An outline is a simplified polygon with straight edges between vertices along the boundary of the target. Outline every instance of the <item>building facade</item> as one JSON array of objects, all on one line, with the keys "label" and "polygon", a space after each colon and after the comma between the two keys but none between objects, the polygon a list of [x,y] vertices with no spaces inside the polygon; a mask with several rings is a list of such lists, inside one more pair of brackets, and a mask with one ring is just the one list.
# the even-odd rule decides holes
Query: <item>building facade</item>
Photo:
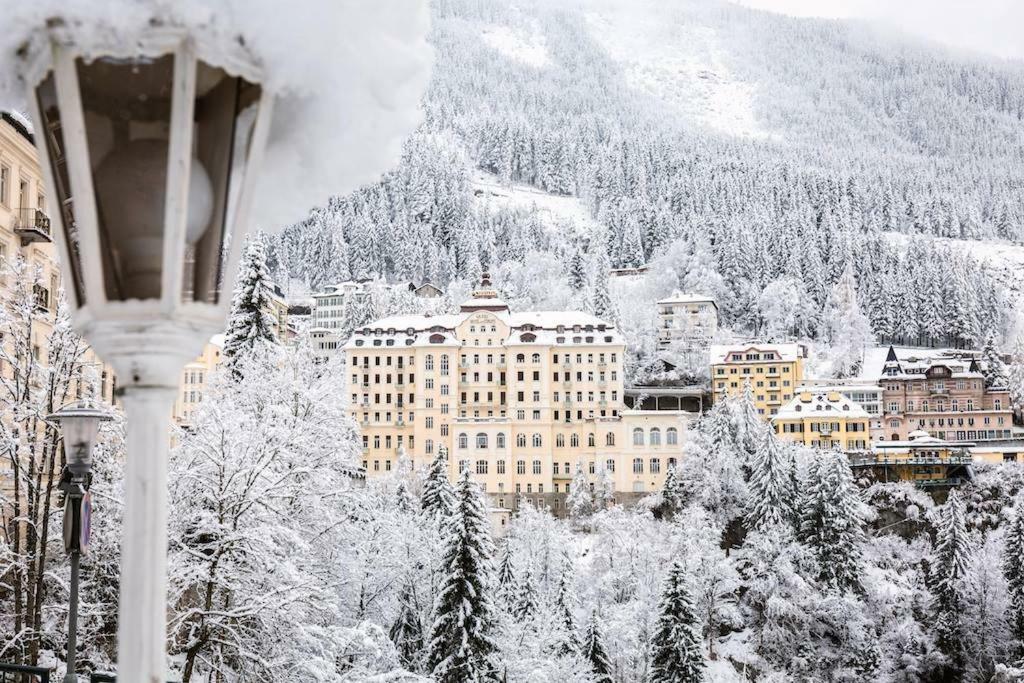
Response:
[{"label": "building facade", "polygon": [[868,384],[862,379],[843,380],[831,378],[827,379],[805,379],[800,388],[813,391],[838,392],[865,410],[870,418],[870,436],[873,441],[884,439],[883,392],[882,387],[876,384]]},{"label": "building facade", "polygon": [[713,397],[715,401],[731,396],[741,395],[745,390],[745,384],[749,382],[757,412],[767,420],[776,414],[783,405],[791,400],[803,379],[804,360],[807,356],[806,347],[800,344],[765,344],[748,342],[731,345],[714,345],[709,348]]},{"label": "building facade", "polygon": [[613,326],[588,314],[576,312],[512,312],[485,281],[455,315],[417,315],[388,317],[356,330],[344,348],[351,389],[351,412],[361,427],[365,467],[369,477],[394,469],[401,449],[417,466],[433,459],[441,447],[447,450],[451,477],[468,467],[500,507],[514,508],[522,501],[549,504],[557,510],[578,464],[594,479],[613,476],[617,492],[640,493],[659,489],[668,466],[676,463],[691,414],[680,411],[634,411],[625,409],[623,373],[624,341]]},{"label": "building facade", "polygon": [[221,363],[224,335],[217,335],[205,345],[200,355],[186,365],[183,371],[178,396],[175,402],[173,413],[174,420],[180,424],[186,425],[190,423],[193,413],[203,399],[209,382],[213,374]]},{"label": "building facade", "polygon": [[717,335],[718,325],[718,308],[714,299],[701,295],[677,293],[656,303],[658,315],[658,348],[664,350],[678,342],[694,342],[699,341],[706,344]]},{"label": "building facade", "polygon": [[870,446],[870,416],[862,407],[837,391],[802,389],[772,417],[772,424],[777,435],[783,440],[819,449],[838,449],[847,452],[866,452]]},{"label": "building facade", "polygon": [[875,452],[851,456],[850,463],[856,473],[870,468],[875,479],[882,482],[909,481],[923,488],[957,486],[973,479],[973,455],[971,451],[974,444],[967,442],[950,442],[930,436],[927,432],[919,430],[911,433],[907,440],[881,442],[875,445]]},{"label": "building facade", "polygon": [[922,431],[939,440],[966,442],[1003,441],[1011,438],[1013,422],[1008,390],[986,388],[980,360],[976,355],[969,353],[945,353],[933,356],[913,354],[901,357],[890,347],[879,383],[883,390],[884,440],[905,441],[913,431]]}]

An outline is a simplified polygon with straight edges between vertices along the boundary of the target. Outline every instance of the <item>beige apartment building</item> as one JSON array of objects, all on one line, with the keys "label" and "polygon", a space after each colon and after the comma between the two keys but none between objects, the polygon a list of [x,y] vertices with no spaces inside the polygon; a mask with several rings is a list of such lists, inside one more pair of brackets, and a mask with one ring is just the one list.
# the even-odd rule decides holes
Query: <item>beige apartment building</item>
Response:
[{"label": "beige apartment building", "polygon": [[814,390],[807,388],[801,390],[771,418],[776,433],[782,440],[820,449],[838,449],[848,452],[862,452],[870,449],[870,415],[865,409],[838,391],[832,390]]},{"label": "beige apartment building", "polygon": [[706,343],[717,335],[718,323],[718,308],[714,299],[701,295],[676,293],[669,297],[656,302],[659,322],[658,327],[658,348],[664,350],[677,342]]},{"label": "beige apartment building", "polygon": [[726,397],[742,395],[748,381],[751,388],[757,412],[767,420],[778,413],[781,406],[792,399],[803,378],[803,367],[807,354],[806,347],[801,344],[769,344],[753,342],[743,342],[731,345],[713,345],[709,348],[713,397],[716,401]]},{"label": "beige apartment building", "polygon": [[545,503],[558,510],[578,464],[596,481],[607,470],[620,493],[638,494],[659,489],[668,466],[677,462],[691,414],[680,411],[625,411],[623,385],[624,341],[613,326],[589,314],[576,312],[511,312],[486,279],[454,315],[414,315],[385,318],[355,331],[344,348],[351,389],[351,412],[361,426],[365,467],[369,477],[394,469],[400,447],[418,467],[433,459],[441,446],[447,449],[452,478],[464,467],[474,473],[499,507],[516,508],[520,502]]},{"label": "beige apartment building", "polygon": [[957,442],[978,442],[1007,440],[1012,438],[1012,414],[1008,389],[985,389],[980,358],[969,352],[947,352],[931,355],[926,352],[904,353],[902,358],[890,347],[879,383],[883,387],[884,440],[906,441],[912,432],[923,431],[936,439]]},{"label": "beige apartment building", "polygon": [[177,423],[185,425],[189,424],[193,413],[203,399],[209,381],[221,362],[224,339],[224,335],[215,335],[204,347],[199,356],[187,364],[182,373],[182,378],[179,388],[179,393],[173,409],[173,418]]}]

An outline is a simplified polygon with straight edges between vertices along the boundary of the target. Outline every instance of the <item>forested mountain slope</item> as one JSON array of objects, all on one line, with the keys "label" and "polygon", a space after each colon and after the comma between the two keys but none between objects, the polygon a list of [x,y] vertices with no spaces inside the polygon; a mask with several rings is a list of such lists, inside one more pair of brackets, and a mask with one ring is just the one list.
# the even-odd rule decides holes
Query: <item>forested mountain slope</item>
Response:
[{"label": "forested mountain slope", "polygon": [[[650,265],[658,280],[646,288],[652,297],[679,287],[717,295],[727,324],[739,330],[760,331],[766,322],[759,295],[772,285],[802,302],[789,334],[810,337],[821,335],[831,289],[848,265],[854,272],[859,296],[879,339],[926,343],[977,344],[983,330],[1009,328],[1005,282],[989,267],[930,238],[1024,242],[1024,64],[963,56],[845,22],[787,18],[712,0],[669,2],[590,0],[526,0],[513,6],[476,0],[436,0],[433,42],[439,55],[426,103],[427,123],[408,144],[404,164],[379,183],[314,212],[306,223],[288,229],[272,247],[272,265],[314,288],[349,276],[439,281],[472,280],[489,268],[510,301],[525,308],[567,304],[600,309],[609,266]],[[526,206],[481,201],[480,170],[499,183],[529,185],[550,193],[576,196],[590,216],[584,230]]]}]

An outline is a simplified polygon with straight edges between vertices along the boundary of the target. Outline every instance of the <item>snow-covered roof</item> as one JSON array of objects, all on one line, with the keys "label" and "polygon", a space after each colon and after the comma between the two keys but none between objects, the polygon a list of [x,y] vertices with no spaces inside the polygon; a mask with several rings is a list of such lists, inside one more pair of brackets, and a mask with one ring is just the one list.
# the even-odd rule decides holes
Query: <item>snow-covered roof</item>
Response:
[{"label": "snow-covered roof", "polygon": [[[806,357],[806,347],[797,343],[774,343],[743,342],[727,345],[710,345],[709,350],[710,364],[720,364],[728,362],[732,363],[793,361]],[[755,360],[730,360],[729,355],[739,353],[745,355],[750,353],[762,356]],[[763,357],[766,352],[777,354],[778,358],[772,359],[767,359]]]},{"label": "snow-covered roof", "polygon": [[403,139],[422,122],[421,99],[428,81],[434,52],[427,41],[430,14],[425,0],[332,0],[293,0],[284,11],[277,0],[103,0],[35,0],[4,5],[4,29],[0,34],[0,108],[25,110],[27,90],[24,79],[40,58],[48,58],[51,42],[75,46],[87,60],[100,55],[135,57],[148,36],[186,30],[198,57],[207,63],[228,68],[232,73],[258,72],[263,87],[276,96],[270,133],[251,212],[262,228],[274,230],[306,218],[311,208],[373,181],[399,161]]},{"label": "snow-covered roof", "polygon": [[718,308],[715,300],[710,296],[699,294],[689,294],[676,292],[669,297],[657,301],[656,303],[660,305],[680,304],[691,303],[710,303]]},{"label": "snow-covered roof", "polygon": [[858,418],[869,419],[869,414],[857,403],[835,391],[805,390],[800,391],[773,416],[773,421],[782,420],[826,418],[831,417]]},{"label": "snow-covered roof", "polygon": [[880,374],[883,379],[920,379],[933,367],[946,367],[950,372],[953,379],[980,379],[984,377],[980,370],[985,361],[976,352],[949,350],[930,351],[919,349],[908,350],[890,348]]}]

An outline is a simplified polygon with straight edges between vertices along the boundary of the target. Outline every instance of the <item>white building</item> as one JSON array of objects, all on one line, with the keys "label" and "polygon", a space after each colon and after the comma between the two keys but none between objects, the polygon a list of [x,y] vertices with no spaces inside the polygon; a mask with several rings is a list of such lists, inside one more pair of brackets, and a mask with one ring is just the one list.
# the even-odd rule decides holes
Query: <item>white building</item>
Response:
[{"label": "white building", "polygon": [[670,297],[660,300],[656,303],[659,318],[658,341],[659,349],[665,349],[678,341],[706,341],[714,338],[718,328],[718,311],[716,302],[712,298],[702,295],[677,293]]},{"label": "white building", "polygon": [[808,379],[803,381],[801,388],[811,388],[817,391],[830,392],[837,392],[860,406],[867,412],[870,418],[870,432],[872,441],[884,438],[883,411],[883,389],[880,385],[867,383],[863,379],[853,378],[847,380],[830,378]]}]

